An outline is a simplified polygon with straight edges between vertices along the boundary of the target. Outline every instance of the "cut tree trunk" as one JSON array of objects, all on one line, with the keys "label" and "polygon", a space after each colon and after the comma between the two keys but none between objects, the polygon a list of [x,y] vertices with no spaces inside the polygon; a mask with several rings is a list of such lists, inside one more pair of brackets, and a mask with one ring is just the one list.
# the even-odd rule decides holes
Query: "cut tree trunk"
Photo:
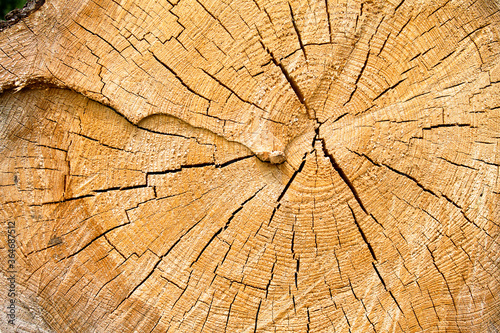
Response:
[{"label": "cut tree trunk", "polygon": [[486,0],[331,1],[201,0],[158,1],[114,0],[75,1],[49,0],[29,3],[31,7],[1,26],[0,40],[0,184],[2,332],[500,332],[500,3]]}]

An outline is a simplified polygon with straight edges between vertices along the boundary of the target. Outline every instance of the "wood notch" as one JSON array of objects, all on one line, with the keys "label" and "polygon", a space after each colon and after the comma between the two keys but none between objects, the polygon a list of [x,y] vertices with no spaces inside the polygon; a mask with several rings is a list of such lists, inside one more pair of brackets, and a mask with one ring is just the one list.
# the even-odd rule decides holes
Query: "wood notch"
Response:
[{"label": "wood notch", "polygon": [[265,162],[269,162],[272,164],[279,164],[283,163],[286,159],[284,152],[280,151],[273,151],[269,152],[257,152],[256,155],[260,160]]}]

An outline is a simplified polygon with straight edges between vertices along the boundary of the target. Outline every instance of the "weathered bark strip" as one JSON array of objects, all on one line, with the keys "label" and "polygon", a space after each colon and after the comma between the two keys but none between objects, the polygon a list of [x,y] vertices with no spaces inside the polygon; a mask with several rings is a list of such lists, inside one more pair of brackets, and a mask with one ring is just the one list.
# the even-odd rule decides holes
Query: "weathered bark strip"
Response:
[{"label": "weathered bark strip", "polygon": [[15,24],[40,8],[45,2],[45,0],[28,0],[23,8],[17,8],[5,15],[5,21],[0,20],[0,31],[1,31]]}]

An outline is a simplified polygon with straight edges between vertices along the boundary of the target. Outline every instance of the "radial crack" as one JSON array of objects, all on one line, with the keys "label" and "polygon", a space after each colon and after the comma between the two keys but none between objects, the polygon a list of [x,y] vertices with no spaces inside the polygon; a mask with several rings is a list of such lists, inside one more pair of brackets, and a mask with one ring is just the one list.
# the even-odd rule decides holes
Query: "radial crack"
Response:
[{"label": "radial crack", "polygon": [[[371,245],[367,239],[365,234],[360,225],[353,210],[349,204],[348,205],[348,206],[351,212],[353,218],[358,230],[361,235],[363,240],[367,246],[374,261],[377,261],[377,259],[374,251]],[[385,281],[384,283],[384,288],[385,286]]]},{"label": "radial crack", "polygon": [[297,36],[299,44],[301,48],[304,55],[304,57],[307,61],[307,56],[306,51],[303,44],[299,29],[298,28],[296,24],[296,23],[293,11],[291,6],[289,2],[288,4],[289,8],[293,26]]},{"label": "radial crack", "polygon": [[320,138],[318,132],[319,134],[319,129],[317,129],[317,138],[322,144],[322,148],[325,156],[329,159],[332,166],[336,172],[337,172],[344,182],[348,187],[361,208],[367,215],[370,215],[364,206],[357,192],[357,191],[345,173],[339,165],[334,158],[332,154],[330,154],[326,147],[326,144],[324,138]]},{"label": "radial crack", "polygon": [[282,73],[285,77],[294,92],[301,104],[303,104],[305,108],[310,119],[315,119],[315,116],[310,109],[300,88],[294,79],[289,73],[282,63],[281,61],[277,60],[272,52],[264,44],[261,39],[260,42],[265,51],[269,54],[273,63],[278,67],[279,67]]},{"label": "radial crack", "polygon": [[[303,160],[299,167],[293,174],[290,178],[288,182],[285,186],[283,190],[279,196],[277,200],[279,203],[287,191],[289,187],[295,178],[302,170],[306,162],[306,157],[308,153],[305,153],[303,159]],[[273,212],[273,217],[274,215],[274,210]]]},{"label": "radial crack", "polygon": [[242,210],[245,204],[252,200],[260,191],[266,187],[266,185],[264,185],[251,196],[242,203],[240,205],[236,210],[232,212],[231,216],[228,219],[224,226],[217,230],[207,243],[205,245],[200,252],[196,258],[190,265],[191,268],[195,262],[196,263],[208,247],[215,239],[218,236],[224,231],[227,230],[231,222],[238,212]]}]

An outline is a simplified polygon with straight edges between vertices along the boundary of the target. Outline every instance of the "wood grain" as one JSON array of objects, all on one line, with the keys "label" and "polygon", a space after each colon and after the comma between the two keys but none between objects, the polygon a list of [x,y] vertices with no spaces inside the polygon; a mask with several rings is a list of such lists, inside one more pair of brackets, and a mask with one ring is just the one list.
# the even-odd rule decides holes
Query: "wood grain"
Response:
[{"label": "wood grain", "polygon": [[[0,212],[2,259],[7,251],[7,223],[15,220],[17,235],[17,325],[1,324],[2,332],[298,332],[496,332],[500,330],[500,43],[500,15],[497,1],[263,1],[259,0],[77,1],[47,0],[39,9],[0,32]],[[7,270],[2,262],[0,299],[7,305]]]}]

